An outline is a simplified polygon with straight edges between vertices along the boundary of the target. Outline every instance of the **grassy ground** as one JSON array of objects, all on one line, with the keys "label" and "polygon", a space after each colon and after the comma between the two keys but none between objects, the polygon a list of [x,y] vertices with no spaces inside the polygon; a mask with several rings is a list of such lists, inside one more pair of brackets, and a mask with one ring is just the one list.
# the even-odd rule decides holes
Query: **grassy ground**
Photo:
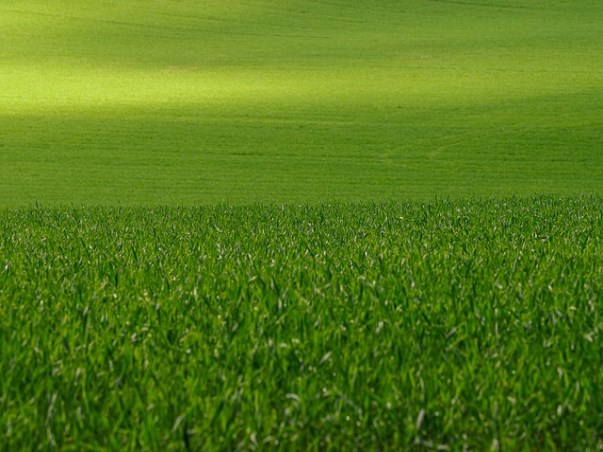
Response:
[{"label": "grassy ground", "polygon": [[603,4],[598,1],[433,1],[323,2],[263,0],[218,2],[210,1],[69,1],[4,0],[0,6],[0,122],[0,205],[65,204],[193,204],[217,202],[424,199],[441,196],[552,193],[602,193],[603,159],[600,152],[603,124]]},{"label": "grassy ground", "polygon": [[460,449],[544,450],[594,450],[603,445],[602,355],[603,309],[603,199],[536,198],[531,200],[469,201],[391,204],[342,204],[311,207],[232,207],[132,209],[43,209],[2,212],[0,224],[0,435],[8,451],[56,445],[66,449],[274,449]]},{"label": "grassy ground", "polygon": [[0,14],[0,448],[5,449],[311,449],[601,449],[603,445],[603,340],[603,199],[603,2],[597,1],[490,0],[320,1],[298,0],[162,1],[2,0]]}]

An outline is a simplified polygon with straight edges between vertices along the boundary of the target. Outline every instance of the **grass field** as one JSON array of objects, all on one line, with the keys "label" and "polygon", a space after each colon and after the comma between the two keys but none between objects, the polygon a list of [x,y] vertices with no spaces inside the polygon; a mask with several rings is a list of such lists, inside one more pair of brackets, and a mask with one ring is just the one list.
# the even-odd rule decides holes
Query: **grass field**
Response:
[{"label": "grass field", "polygon": [[545,193],[570,194],[602,194],[603,160],[601,149],[603,122],[603,3],[598,0],[561,1],[527,0],[440,1],[420,0],[361,2],[291,0],[215,1],[82,1],[4,0],[0,6],[0,205],[16,206],[69,204],[140,205],[268,202],[298,202],[430,199],[435,195],[455,197]]},{"label": "grass field", "polygon": [[603,198],[538,198],[527,200],[325,205],[310,207],[231,207],[131,209],[49,209],[23,210],[0,214],[0,428],[8,450],[57,445],[65,449],[301,449],[433,449],[592,450],[603,447],[603,340]]},{"label": "grass field", "polygon": [[0,4],[0,450],[355,450],[599,450],[603,449],[603,5],[600,0],[373,0],[225,0],[98,0],[3,0]]}]

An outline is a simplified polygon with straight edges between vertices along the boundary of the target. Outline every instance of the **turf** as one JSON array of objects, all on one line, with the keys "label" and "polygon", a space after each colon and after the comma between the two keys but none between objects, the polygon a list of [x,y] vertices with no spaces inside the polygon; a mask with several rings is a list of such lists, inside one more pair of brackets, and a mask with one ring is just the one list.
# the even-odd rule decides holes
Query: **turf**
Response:
[{"label": "turf", "polygon": [[434,195],[456,197],[544,193],[599,194],[603,191],[603,158],[601,152],[603,121],[603,4],[598,1],[436,1],[422,0],[366,2],[233,0],[223,5],[213,1],[67,1],[5,0],[0,7],[0,122],[0,206],[58,205],[137,205],[231,203],[433,199]]},{"label": "turf", "polygon": [[469,201],[380,204],[342,204],[290,207],[265,206],[185,208],[34,209],[0,213],[0,437],[7,449],[122,450],[233,450],[237,449],[342,450],[474,449],[479,450],[595,450],[603,445],[603,339],[603,198],[536,198],[527,200]]}]

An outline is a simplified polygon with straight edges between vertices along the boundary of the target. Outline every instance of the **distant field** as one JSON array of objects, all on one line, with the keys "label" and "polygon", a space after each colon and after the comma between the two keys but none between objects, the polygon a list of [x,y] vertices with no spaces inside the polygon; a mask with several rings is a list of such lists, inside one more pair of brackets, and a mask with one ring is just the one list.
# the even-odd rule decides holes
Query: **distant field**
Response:
[{"label": "distant field", "polygon": [[603,192],[603,1],[484,0],[446,1],[421,0],[358,2],[292,0],[216,1],[66,1],[4,0],[0,5],[0,206],[75,204],[134,205],[267,202],[315,202],[329,200],[397,200],[540,193],[578,194]]},{"label": "distant field", "polygon": [[541,197],[529,200],[469,201],[381,204],[341,204],[306,207],[231,207],[132,209],[36,209],[0,213],[0,443],[8,450],[46,449],[54,445],[66,450],[176,450],[286,449],[291,450],[407,450],[411,449],[470,450],[595,450],[603,447],[603,305],[603,198],[558,199]]}]

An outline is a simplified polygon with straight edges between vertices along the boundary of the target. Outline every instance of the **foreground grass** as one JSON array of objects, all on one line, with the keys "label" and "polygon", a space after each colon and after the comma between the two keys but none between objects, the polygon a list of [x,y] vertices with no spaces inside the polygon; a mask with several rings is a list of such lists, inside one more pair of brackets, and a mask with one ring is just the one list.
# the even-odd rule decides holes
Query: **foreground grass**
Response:
[{"label": "foreground grass", "polygon": [[602,355],[603,301],[603,198],[527,200],[475,201],[436,201],[424,204],[341,204],[310,207],[242,207],[103,209],[43,209],[2,211],[0,224],[0,439],[8,450],[54,446],[76,449],[104,447],[138,449],[330,448],[469,447],[596,449],[603,441]]}]

